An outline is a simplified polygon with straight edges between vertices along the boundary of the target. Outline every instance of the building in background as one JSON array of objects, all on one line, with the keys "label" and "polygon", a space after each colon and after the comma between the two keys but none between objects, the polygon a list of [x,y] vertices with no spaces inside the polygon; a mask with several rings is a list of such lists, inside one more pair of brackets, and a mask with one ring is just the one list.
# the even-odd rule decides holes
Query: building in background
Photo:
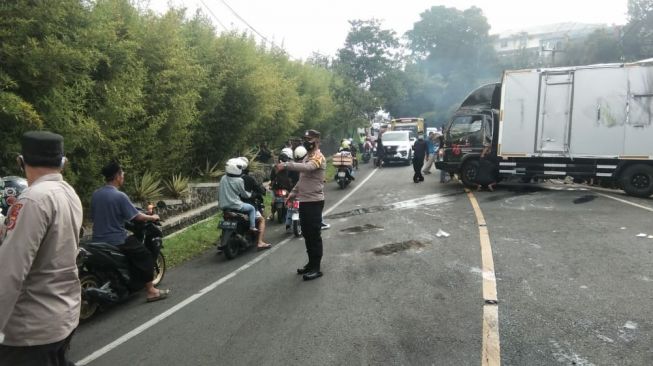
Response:
[{"label": "building in background", "polygon": [[566,22],[532,27],[516,30],[511,30],[494,35],[494,48],[500,63],[509,66],[513,65],[528,66],[542,66],[547,67],[564,64],[566,60],[566,50],[570,43],[584,39],[594,32],[601,29],[607,29],[613,32],[618,38],[620,26],[608,26],[604,24],[589,24]]}]

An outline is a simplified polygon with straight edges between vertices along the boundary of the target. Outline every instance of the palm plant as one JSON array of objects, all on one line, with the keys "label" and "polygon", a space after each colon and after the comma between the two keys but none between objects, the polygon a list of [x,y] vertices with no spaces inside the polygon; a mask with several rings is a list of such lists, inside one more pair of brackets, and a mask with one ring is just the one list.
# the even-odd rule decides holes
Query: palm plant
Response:
[{"label": "palm plant", "polygon": [[210,180],[218,178],[224,174],[223,170],[218,168],[219,164],[218,162],[211,165],[210,161],[207,159],[204,168],[196,167],[195,170],[199,177],[206,179],[210,179]]},{"label": "palm plant", "polygon": [[262,172],[263,170],[263,164],[262,164],[254,158],[258,155],[258,148],[251,148],[249,149],[244,151],[242,155],[242,156],[246,157],[249,161],[248,165],[250,172]]},{"label": "palm plant", "polygon": [[171,179],[164,181],[167,192],[170,196],[170,197],[184,201],[190,192],[189,182],[189,178],[182,176],[180,172],[179,174],[173,174]]},{"label": "palm plant", "polygon": [[161,181],[158,176],[158,175],[149,171],[146,171],[141,178],[136,177],[134,180],[132,195],[133,200],[141,203],[143,208],[147,206],[148,202],[152,202],[161,197],[162,190]]}]

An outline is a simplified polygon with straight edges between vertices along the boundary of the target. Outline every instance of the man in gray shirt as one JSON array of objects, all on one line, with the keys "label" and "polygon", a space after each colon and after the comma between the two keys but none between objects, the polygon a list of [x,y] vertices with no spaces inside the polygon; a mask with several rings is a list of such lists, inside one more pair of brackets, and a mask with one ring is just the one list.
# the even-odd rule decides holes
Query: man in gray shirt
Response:
[{"label": "man in gray shirt", "polygon": [[71,364],[66,360],[66,352],[79,319],[81,292],[76,263],[82,217],[82,206],[79,198],[73,188],[63,180],[61,173],[65,163],[62,136],[53,133],[32,131],[22,135],[22,154],[18,160],[26,175],[28,186],[9,210],[5,236],[0,245],[0,331],[5,335],[0,347],[0,365],[37,365],[42,366]]}]

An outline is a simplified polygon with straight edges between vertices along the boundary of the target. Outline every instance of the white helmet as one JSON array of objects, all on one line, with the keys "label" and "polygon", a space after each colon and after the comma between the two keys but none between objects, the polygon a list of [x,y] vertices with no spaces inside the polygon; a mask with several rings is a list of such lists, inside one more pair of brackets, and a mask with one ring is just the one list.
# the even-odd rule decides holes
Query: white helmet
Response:
[{"label": "white helmet", "polygon": [[306,156],[307,152],[306,148],[305,147],[300,145],[301,146],[296,147],[294,151],[294,158],[297,159],[302,159]]},{"label": "white helmet", "polygon": [[243,170],[244,169],[246,169],[248,167],[249,163],[249,161],[247,157],[241,156],[242,157],[238,157],[238,159],[242,160],[244,164]]},{"label": "white helmet", "polygon": [[[283,148],[281,151],[280,155],[280,159],[281,161],[287,161],[292,159],[293,157],[293,150],[290,148]],[[284,156],[285,156],[285,160],[284,160]]]},{"label": "white helmet", "polygon": [[228,160],[226,164],[225,171],[227,174],[236,175],[241,175],[243,170],[245,166],[243,160],[239,158],[233,158]]}]

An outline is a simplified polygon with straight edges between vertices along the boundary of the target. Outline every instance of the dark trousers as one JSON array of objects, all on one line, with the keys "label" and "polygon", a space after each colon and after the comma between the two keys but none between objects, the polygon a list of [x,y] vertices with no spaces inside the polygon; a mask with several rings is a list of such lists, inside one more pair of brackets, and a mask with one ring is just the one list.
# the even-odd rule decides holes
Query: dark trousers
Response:
[{"label": "dark trousers", "polygon": [[422,174],[422,168],[424,164],[424,157],[413,157],[412,165],[413,163],[414,172],[413,181],[417,183],[417,182],[424,181],[424,178]]},{"label": "dark trousers", "polygon": [[299,206],[299,211],[300,223],[302,230],[302,234],[305,240],[306,249],[309,261],[307,266],[319,272],[321,260],[323,253],[323,245],[321,235],[321,231],[322,213],[324,205],[324,201],[317,201],[315,202],[301,202]]},{"label": "dark trousers", "polygon": [[131,266],[131,274],[137,282],[144,284],[151,282],[154,277],[154,260],[151,252],[146,247],[146,246],[133,236],[129,236],[123,245],[116,246],[128,259]]},{"label": "dark trousers", "polygon": [[74,331],[62,341],[44,345],[30,346],[14,346],[0,345],[0,366],[74,366],[74,363],[66,358],[66,354],[69,348],[70,342],[74,333]]}]

